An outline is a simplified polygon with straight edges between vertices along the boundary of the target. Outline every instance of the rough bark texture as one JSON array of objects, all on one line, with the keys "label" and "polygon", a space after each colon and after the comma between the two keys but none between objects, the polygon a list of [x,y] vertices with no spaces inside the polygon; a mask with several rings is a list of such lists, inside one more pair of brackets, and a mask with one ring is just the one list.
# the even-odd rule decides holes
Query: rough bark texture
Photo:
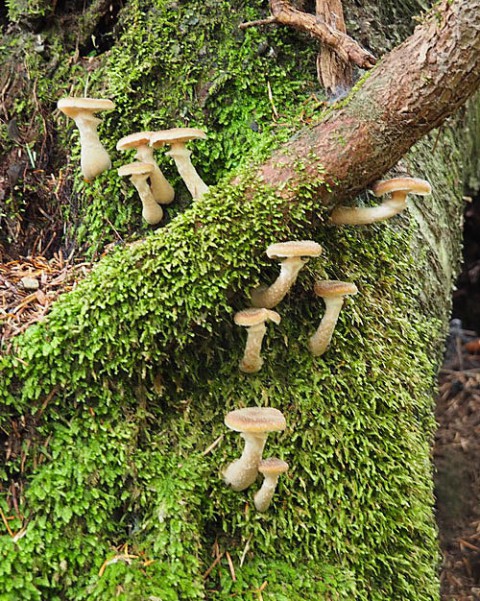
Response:
[{"label": "rough bark texture", "polygon": [[311,167],[306,163],[306,173],[317,179],[318,163],[322,164],[328,186],[318,190],[320,197],[328,202],[343,199],[361,191],[395,165],[413,144],[455,112],[478,88],[480,81],[480,1],[452,2],[446,0],[435,7],[423,24],[417,27],[414,34],[382,60],[362,85],[360,93],[347,100],[343,109],[333,111],[331,115],[276,153],[260,171],[263,180],[268,184],[280,186],[288,181],[290,186],[299,181],[292,166],[297,161],[305,161],[310,158]]},{"label": "rough bark texture", "polygon": [[[342,59],[331,49],[327,47],[322,47],[317,57],[317,72],[319,81],[330,95],[339,96],[344,95],[351,87],[353,83],[353,69],[351,64]],[[346,29],[341,0],[316,0],[316,17],[342,33],[346,33]]]},{"label": "rough bark texture", "polygon": [[[421,140],[405,157],[401,154],[458,106],[478,81],[478,32],[475,14],[467,15],[479,2],[452,2],[422,27],[429,40],[421,53],[419,31],[382,63],[342,106],[332,107],[322,121],[303,130],[261,167],[244,166],[234,185],[228,169],[238,166],[246,146],[239,143],[253,114],[268,138],[272,109],[266,90],[271,80],[272,100],[286,112],[287,98],[304,93],[304,113],[290,113],[294,126],[319,117],[307,102],[309,88],[295,87],[294,68],[284,73],[298,57],[284,32],[250,32],[238,40],[230,2],[133,0],[125,5],[122,30],[106,57],[74,64],[74,90],[114,96],[118,114],[104,119],[102,132],[109,142],[130,126],[157,127],[165,93],[176,126],[188,115],[199,126],[203,117],[212,126],[211,147],[198,148],[197,163],[226,176],[199,202],[183,204],[168,224],[154,232],[140,231],[141,243],[118,245],[76,289],[59,300],[45,321],[27,330],[1,359],[0,416],[6,461],[1,463],[1,508],[8,526],[0,540],[0,581],[6,600],[207,599],[283,600],[430,601],[438,599],[437,562],[431,474],[432,390],[459,252],[462,204],[462,155],[467,143],[468,116]],[[254,487],[238,494],[223,485],[220,469],[238,456],[238,443],[222,423],[227,410],[252,405],[274,406],[286,413],[287,431],[269,438],[267,452],[285,459],[291,467],[265,516],[253,511]],[[293,290],[278,308],[283,320],[264,340],[262,369],[252,376],[238,371],[245,338],[232,321],[235,312],[247,306],[251,288],[274,281],[279,268],[263,255],[268,243],[290,239],[316,239],[325,251],[303,269]],[[328,224],[328,206],[367,186],[402,156],[402,169],[432,182],[435,193],[389,223],[360,228],[336,228]],[[344,306],[329,351],[317,360],[308,353],[308,339],[318,325],[324,308],[311,292],[316,278],[354,281],[360,292]],[[106,224],[97,216],[139,208],[110,172],[89,188],[75,179],[72,200],[84,201],[84,218],[90,238]],[[444,85],[458,80],[463,65],[465,82],[453,93],[442,87],[451,102],[429,105],[434,93],[429,77]],[[54,98],[69,91],[71,64],[52,85]],[[236,3],[238,22],[262,16],[260,2],[251,11]],[[77,169],[78,144],[71,144],[72,164],[63,173],[67,181]],[[223,34],[212,63],[207,63],[204,39],[213,44]],[[420,78],[413,77],[412,54],[423,59]],[[402,93],[384,86],[390,80],[402,80]],[[194,81],[173,97],[168,87]],[[270,129],[281,139],[278,121]],[[62,136],[63,121],[57,121],[57,136]],[[395,78],[386,67],[400,66]],[[268,68],[269,79],[256,79]],[[229,157],[219,162],[219,148]],[[269,47],[282,56],[274,61]]]}]

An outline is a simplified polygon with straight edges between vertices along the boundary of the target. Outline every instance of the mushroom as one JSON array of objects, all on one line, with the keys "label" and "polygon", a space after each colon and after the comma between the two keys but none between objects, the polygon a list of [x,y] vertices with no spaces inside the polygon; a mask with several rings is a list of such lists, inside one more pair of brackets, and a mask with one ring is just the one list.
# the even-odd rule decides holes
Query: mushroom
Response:
[{"label": "mushroom", "polygon": [[136,150],[135,158],[137,161],[151,164],[154,168],[150,176],[150,181],[152,193],[155,201],[159,204],[169,204],[173,201],[175,193],[173,188],[166,179],[154,158],[153,149],[149,144],[151,137],[154,132],[142,132],[134,133],[124,137],[118,141],[116,146],[117,150],[124,151],[132,149]]},{"label": "mushroom", "polygon": [[372,187],[372,191],[375,196],[379,197],[388,193],[392,193],[390,199],[384,201],[381,205],[374,207],[351,207],[341,206],[333,210],[330,218],[333,223],[339,225],[360,225],[369,224],[387,219],[399,213],[405,209],[407,205],[406,200],[408,194],[412,193],[420,195],[427,195],[431,193],[431,185],[426,181],[421,179],[406,177],[399,177],[388,180],[382,180],[375,183]]},{"label": "mushroom", "polygon": [[265,512],[270,505],[275,491],[279,476],[283,473],[287,473],[289,466],[287,462],[277,458],[269,458],[261,461],[258,465],[258,472],[265,476],[261,487],[254,496],[254,504],[258,512]]},{"label": "mushroom", "polygon": [[258,472],[258,466],[262,458],[263,451],[269,432],[286,430],[286,421],[284,416],[279,410],[269,407],[250,407],[231,411],[225,417],[225,425],[235,431],[240,432],[245,441],[245,446],[241,457],[227,466],[223,473],[224,481],[236,491],[240,491],[249,487],[256,479]]},{"label": "mushroom", "polygon": [[85,179],[90,182],[101,173],[106,170],[111,168],[111,161],[108,153],[101,143],[98,136],[97,128],[101,120],[93,115],[101,110],[111,110],[115,108],[114,103],[109,99],[77,98],[70,97],[60,99],[57,104],[59,110],[69,117],[73,119],[80,133],[81,155],[81,169]]},{"label": "mushroom", "polygon": [[320,256],[322,248],[316,241],[306,241],[292,241],[272,244],[267,248],[266,253],[269,258],[280,259],[281,271],[276,281],[269,287],[265,286],[261,286],[253,290],[251,296],[251,302],[254,307],[262,307],[270,309],[276,306],[284,297],[288,292],[295,281],[300,270],[310,257]]},{"label": "mushroom", "polygon": [[154,225],[160,222],[163,216],[163,211],[160,205],[155,202],[150,187],[147,182],[154,168],[150,163],[138,162],[134,162],[123,166],[118,169],[118,175],[122,177],[129,176],[132,183],[137,190],[143,205],[142,216],[149,224]]},{"label": "mushroom", "polygon": [[184,181],[186,186],[194,199],[198,199],[209,190],[208,186],[203,182],[192,163],[190,159],[191,151],[187,149],[186,144],[189,141],[195,139],[205,139],[206,135],[204,131],[194,128],[175,128],[167,130],[156,132],[151,135],[150,146],[157,148],[168,144],[172,148],[166,154],[172,157],[180,175]]},{"label": "mushroom", "polygon": [[344,300],[344,296],[357,294],[358,290],[355,284],[341,281],[326,281],[317,282],[314,287],[315,294],[323,298],[325,303],[325,313],[318,328],[309,341],[309,348],[313,355],[318,356],[322,355],[327,349],[330,343]]},{"label": "mushroom", "polygon": [[236,325],[247,327],[247,339],[244,354],[239,364],[239,369],[246,373],[254,373],[260,370],[263,364],[263,360],[260,355],[263,338],[266,332],[266,327],[265,322],[269,320],[279,325],[281,318],[277,312],[262,308],[249,308],[236,313],[234,317],[234,321]]}]

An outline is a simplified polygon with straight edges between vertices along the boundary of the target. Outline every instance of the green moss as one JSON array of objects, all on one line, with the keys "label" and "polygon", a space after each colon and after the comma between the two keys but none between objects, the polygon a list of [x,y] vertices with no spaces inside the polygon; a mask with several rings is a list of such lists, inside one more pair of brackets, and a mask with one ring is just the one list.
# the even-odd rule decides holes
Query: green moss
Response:
[{"label": "green moss", "polygon": [[[237,22],[262,16],[261,3],[187,2],[133,1],[126,6],[111,53],[67,66],[69,56],[63,57],[50,84],[37,80],[40,101],[51,104],[67,91],[113,96],[118,108],[105,116],[100,132],[118,167],[125,158],[114,154],[115,141],[133,128],[168,127],[185,123],[206,127],[212,135],[195,149],[195,162],[210,185],[232,170],[241,173],[239,186],[222,183],[196,205],[182,193],[166,224],[135,245],[122,244],[101,260],[91,275],[56,303],[46,320],[15,339],[10,353],[1,358],[0,423],[12,453],[1,469],[4,514],[17,540],[6,533],[0,538],[3,561],[0,567],[0,600],[45,599],[243,599],[306,600],[431,601],[438,599],[436,532],[433,517],[430,445],[433,429],[432,392],[453,271],[447,279],[433,247],[425,248],[425,239],[440,240],[446,222],[459,233],[458,142],[449,129],[442,135],[437,157],[427,140],[406,158],[413,175],[432,178],[440,207],[452,196],[448,217],[435,228],[426,219],[415,221],[408,212],[390,222],[363,228],[333,228],[311,193],[322,180],[305,182],[292,203],[258,182],[247,199],[246,184],[252,184],[245,157],[259,159],[319,109],[315,98],[298,108],[311,92],[314,75],[298,78],[293,73],[311,61],[314,50],[297,51],[291,34],[282,29],[237,31]],[[222,424],[227,410],[248,405],[274,405],[286,413],[288,430],[269,437],[266,453],[287,459],[292,469],[280,482],[271,510],[261,516],[253,510],[253,495],[259,483],[242,493],[232,492],[222,482],[221,469],[241,452],[241,439]],[[275,279],[279,268],[263,255],[268,243],[293,237],[317,239],[325,249],[321,257],[308,263],[292,293],[280,304],[281,325],[269,327],[263,350],[265,365],[257,375],[244,375],[238,369],[246,334],[231,321],[234,312],[247,306],[250,288]],[[78,147],[74,125],[58,115],[58,136],[68,146],[71,162],[62,175],[76,180],[70,213],[79,238],[97,250],[116,236],[145,236],[134,193],[110,171],[87,187],[78,176]],[[361,292],[345,303],[330,351],[314,360],[306,346],[323,313],[323,303],[311,293],[317,277],[353,280]],[[267,81],[280,118],[273,123]],[[30,58],[35,69],[46,69],[45,57]],[[33,101],[19,100],[19,115]],[[178,185],[170,164],[161,164]]]}]

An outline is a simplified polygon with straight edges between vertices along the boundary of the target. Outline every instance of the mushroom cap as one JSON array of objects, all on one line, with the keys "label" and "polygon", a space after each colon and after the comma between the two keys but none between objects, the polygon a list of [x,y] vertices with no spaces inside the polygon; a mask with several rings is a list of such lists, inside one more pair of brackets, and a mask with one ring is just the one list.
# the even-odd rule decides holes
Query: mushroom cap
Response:
[{"label": "mushroom cap", "polygon": [[126,136],[122,138],[118,141],[116,145],[116,149],[121,151],[126,150],[138,148],[140,146],[144,146],[149,144],[151,137],[154,132],[148,131],[143,132],[137,132]]},{"label": "mushroom cap", "polygon": [[353,295],[358,293],[358,289],[355,284],[348,282],[329,280],[315,282],[314,289],[315,295],[325,298],[340,297],[348,295]]},{"label": "mushroom cap", "polygon": [[272,321],[278,325],[281,320],[281,316],[275,311],[264,308],[248,308],[237,312],[234,316],[234,321],[236,325],[248,327],[258,325],[269,320]]},{"label": "mushroom cap", "polygon": [[148,174],[152,173],[154,169],[153,165],[149,163],[139,162],[134,162],[121,166],[118,170],[118,175],[122,177],[135,175],[139,175]]},{"label": "mushroom cap", "polygon": [[151,137],[150,144],[151,146],[156,147],[177,142],[186,142],[195,139],[206,139],[206,133],[202,130],[195,128],[173,128],[171,129],[154,132]]},{"label": "mushroom cap", "polygon": [[111,110],[115,108],[115,104],[109,99],[99,99],[84,97],[82,98],[70,97],[59,99],[57,105],[58,109],[65,114],[70,117],[76,116],[80,112],[84,111],[94,113],[105,110]]},{"label": "mushroom cap", "polygon": [[286,421],[284,416],[279,410],[269,407],[249,407],[231,411],[225,417],[225,424],[231,429],[238,432],[257,433],[275,431],[283,431],[286,427]]},{"label": "mushroom cap", "polygon": [[278,475],[287,472],[289,468],[289,464],[286,462],[278,458],[273,457],[261,460],[258,466],[258,470],[261,474],[266,475]]},{"label": "mushroom cap", "polygon": [[381,180],[374,183],[371,188],[374,195],[378,197],[388,193],[399,191],[403,191],[421,195],[426,195],[431,193],[431,185],[425,180],[416,178],[404,177],[400,177],[387,180]]},{"label": "mushroom cap", "polygon": [[301,241],[291,241],[279,243],[275,243],[269,246],[266,251],[267,256],[274,259],[277,258],[302,257],[308,257],[319,256],[323,250],[320,244],[309,240],[303,240]]}]

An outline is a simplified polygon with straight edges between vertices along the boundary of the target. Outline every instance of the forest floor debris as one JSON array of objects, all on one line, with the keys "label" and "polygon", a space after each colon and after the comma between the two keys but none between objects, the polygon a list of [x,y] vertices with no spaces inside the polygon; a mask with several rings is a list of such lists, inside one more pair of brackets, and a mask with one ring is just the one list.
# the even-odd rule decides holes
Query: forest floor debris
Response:
[{"label": "forest floor debris", "polygon": [[480,601],[480,354],[469,353],[464,346],[468,341],[479,340],[474,332],[466,332],[457,327],[456,332],[450,338],[450,349],[439,377],[439,388],[436,410],[438,427],[435,438],[434,457],[436,472],[435,476],[437,507],[437,517],[443,559],[441,573],[441,601]]},{"label": "forest floor debris", "polygon": [[70,257],[64,258],[60,250],[50,259],[40,256],[23,257],[17,260],[12,260],[0,264],[0,352],[8,352],[11,339],[22,332],[32,324],[43,319],[53,303],[61,293],[72,290],[78,281],[84,277],[92,268],[92,264],[87,262],[76,262]]}]

